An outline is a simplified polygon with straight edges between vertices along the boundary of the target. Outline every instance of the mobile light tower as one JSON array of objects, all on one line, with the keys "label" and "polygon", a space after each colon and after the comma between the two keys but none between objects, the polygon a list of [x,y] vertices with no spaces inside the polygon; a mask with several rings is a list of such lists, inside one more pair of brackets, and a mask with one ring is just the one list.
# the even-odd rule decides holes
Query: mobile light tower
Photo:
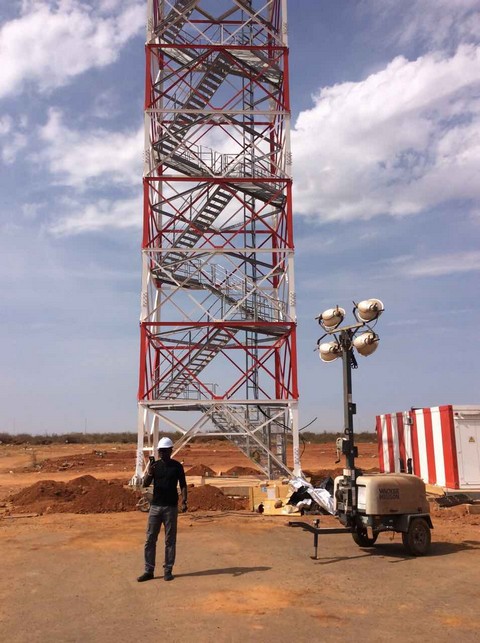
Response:
[{"label": "mobile light tower", "polygon": [[[353,313],[356,323],[342,326],[346,311],[338,306],[325,311],[316,318],[326,333],[316,342],[321,360],[328,363],[341,358],[343,363],[344,418],[345,422],[344,437],[337,439],[337,450],[342,452],[346,459],[343,475],[336,478],[334,486],[333,512],[342,524],[343,528],[320,528],[318,519],[311,525],[305,522],[293,521],[288,524],[293,527],[299,527],[314,534],[314,559],[318,558],[318,535],[350,532],[355,543],[361,547],[373,547],[380,533],[385,531],[401,533],[403,543],[408,553],[416,556],[425,555],[429,550],[431,539],[430,531],[433,527],[429,512],[429,506],[426,496],[425,483],[418,477],[408,474],[383,474],[365,475],[354,466],[358,451],[354,441],[353,416],[356,411],[352,398],[351,370],[357,368],[355,351],[362,356],[369,356],[378,348],[379,337],[372,328],[384,310],[383,303],[377,299],[368,299],[354,305]],[[330,341],[321,342],[327,337],[331,337]]]},{"label": "mobile light tower", "polygon": [[[356,406],[352,399],[352,369],[358,369],[354,348],[362,356],[369,356],[378,348],[379,337],[369,325],[375,324],[384,310],[383,303],[377,299],[368,299],[354,305],[353,314],[357,323],[340,327],[345,317],[345,310],[337,306],[325,311],[316,318],[326,332],[317,342],[320,359],[325,362],[332,362],[341,357],[343,365],[344,438],[338,441],[341,451],[346,457],[347,470],[343,473],[354,482],[355,477],[355,459],[358,455],[358,450],[354,442],[353,416],[356,412]],[[333,340],[326,342],[321,341],[328,336],[333,336]],[[351,491],[354,493],[354,484]]]},{"label": "mobile light tower", "polygon": [[293,472],[299,474],[296,349],[296,326],[292,221],[290,129],[286,0],[148,0],[146,59],[143,234],[142,246],[143,266],[140,329],[141,334],[137,460],[134,482],[141,478],[146,457],[155,447],[160,430],[175,430],[182,435],[175,445],[175,452],[197,436],[226,436],[270,477],[290,475],[286,447],[293,440]]}]

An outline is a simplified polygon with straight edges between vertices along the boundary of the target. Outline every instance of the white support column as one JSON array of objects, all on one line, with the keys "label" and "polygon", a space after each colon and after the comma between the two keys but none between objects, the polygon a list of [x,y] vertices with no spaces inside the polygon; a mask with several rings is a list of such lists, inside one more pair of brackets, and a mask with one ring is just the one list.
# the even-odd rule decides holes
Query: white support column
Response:
[{"label": "white support column", "polygon": [[290,408],[291,420],[292,436],[293,446],[292,444],[293,452],[293,474],[298,477],[302,475],[302,472],[300,458],[300,442],[299,438],[298,409],[298,403],[292,403]]},{"label": "white support column", "polygon": [[144,473],[144,469],[145,465],[144,460],[144,454],[143,450],[144,446],[144,430],[145,418],[144,416],[146,412],[140,404],[138,408],[137,444],[135,473],[130,482],[131,485],[138,486],[141,484]]}]

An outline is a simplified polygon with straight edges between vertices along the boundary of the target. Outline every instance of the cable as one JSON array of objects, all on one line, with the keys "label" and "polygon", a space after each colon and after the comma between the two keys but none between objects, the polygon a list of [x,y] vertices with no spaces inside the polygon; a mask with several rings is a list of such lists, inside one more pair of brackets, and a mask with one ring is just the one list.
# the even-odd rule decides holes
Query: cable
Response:
[{"label": "cable", "polygon": [[299,429],[299,433],[300,432],[304,430],[310,426],[314,422],[318,419],[318,416],[317,416],[306,425]]},{"label": "cable", "polygon": [[299,431],[299,437],[302,443],[302,447],[303,447],[301,452],[299,455],[299,460],[301,460],[306,448],[306,442],[304,438]]},{"label": "cable", "polygon": [[[247,510],[215,510],[214,509],[215,513],[207,513],[198,515],[194,515],[198,512],[189,512],[180,515],[193,521],[197,521],[210,522],[216,518],[220,518],[234,516],[239,516],[250,518],[258,518],[261,514]],[[201,512],[206,510],[197,510]]]},{"label": "cable", "polygon": [[[318,419],[318,415],[314,418],[310,422],[299,429],[299,432],[303,431],[316,421]],[[276,420],[272,420],[277,424],[278,424],[288,431],[292,432],[291,431],[291,427],[288,426],[281,422],[277,419],[274,419]],[[271,419],[263,410],[258,404],[257,406],[257,410],[258,410],[267,418]]]}]

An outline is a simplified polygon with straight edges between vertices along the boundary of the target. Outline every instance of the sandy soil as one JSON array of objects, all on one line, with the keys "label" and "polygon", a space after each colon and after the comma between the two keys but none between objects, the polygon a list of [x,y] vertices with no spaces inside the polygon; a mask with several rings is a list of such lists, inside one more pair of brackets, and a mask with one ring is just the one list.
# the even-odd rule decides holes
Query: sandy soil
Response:
[{"label": "sandy soil", "polygon": [[[86,515],[58,514],[18,518],[0,517],[0,547],[2,562],[0,581],[0,640],[22,643],[122,641],[166,636],[169,642],[312,641],[337,641],[348,637],[373,641],[478,641],[480,585],[480,516],[467,515],[464,507],[435,511],[432,551],[426,558],[407,557],[398,536],[381,535],[374,550],[357,548],[349,534],[321,536],[318,560],[311,560],[313,535],[287,526],[287,517],[271,517],[245,512],[204,512],[180,515],[176,579],[168,584],[160,578],[140,585],[134,580],[141,571],[145,516],[139,512]],[[42,479],[69,480],[83,474],[106,478],[131,477],[134,451],[127,445],[78,446],[68,445],[36,448],[34,458],[30,450],[0,446],[0,497]],[[251,464],[231,446],[220,443],[215,445],[194,445],[178,457],[187,465],[205,464],[217,472]],[[304,468],[316,471],[335,469],[333,445],[307,445],[302,461]],[[360,466],[367,470],[376,468],[376,445],[360,445]],[[323,526],[338,525],[333,517],[322,517]],[[163,542],[161,535],[159,557],[161,561]],[[100,456],[93,451],[109,452]]]}]

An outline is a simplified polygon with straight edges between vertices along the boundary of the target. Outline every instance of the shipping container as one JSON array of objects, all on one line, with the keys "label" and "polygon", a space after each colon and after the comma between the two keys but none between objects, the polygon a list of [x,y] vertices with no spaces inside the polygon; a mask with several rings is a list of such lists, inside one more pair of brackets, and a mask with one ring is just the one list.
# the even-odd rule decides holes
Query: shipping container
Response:
[{"label": "shipping container", "polygon": [[380,471],[385,473],[402,472],[412,473],[422,478],[426,484],[439,486],[448,491],[480,491],[480,406],[464,406],[447,405],[435,407],[414,409],[402,412],[379,415],[376,419],[376,429],[378,442]]}]

